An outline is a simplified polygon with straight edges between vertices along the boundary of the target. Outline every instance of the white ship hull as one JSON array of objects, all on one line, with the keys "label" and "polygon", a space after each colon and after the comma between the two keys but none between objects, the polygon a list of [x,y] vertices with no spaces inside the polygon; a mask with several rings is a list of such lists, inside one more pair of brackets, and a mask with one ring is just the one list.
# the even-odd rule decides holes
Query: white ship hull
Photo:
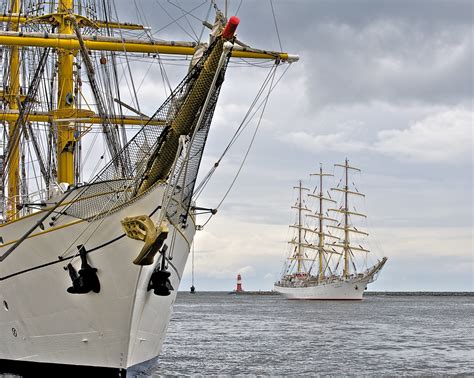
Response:
[{"label": "white ship hull", "polygon": [[362,274],[344,279],[345,278],[339,277],[319,283],[315,282],[308,282],[296,279],[294,282],[290,283],[283,281],[277,282],[274,286],[274,290],[281,294],[288,299],[317,300],[362,300],[364,292],[368,284],[374,281],[388,259],[384,258],[382,260]]},{"label": "white ship hull", "polygon": [[[45,230],[37,229],[9,255],[0,264],[0,374],[5,366],[21,366],[23,361],[28,366],[42,366],[28,363],[80,365],[118,369],[122,373],[132,366],[156,357],[160,352],[165,336],[173,305],[195,231],[193,220],[189,217],[188,226],[184,229],[170,225],[166,242],[172,257],[169,269],[174,290],[170,296],[158,296],[147,289],[155,264],[147,266],[137,266],[132,263],[143,246],[143,242],[131,239],[124,235],[120,222],[123,218],[138,215],[148,215],[156,223],[160,214],[159,206],[163,195],[163,187],[158,187],[150,193],[117,212],[91,223],[62,215],[53,227],[49,227],[49,219],[44,222]],[[88,251],[88,262],[97,270],[101,286],[100,293],[71,294],[66,291],[71,285],[71,280],[64,268],[71,260],[58,260],[59,256],[71,245],[75,248],[82,243]],[[11,242],[20,238],[45,213],[40,213],[0,227],[3,243],[0,247],[0,257],[10,248]],[[73,263],[76,269],[80,269],[80,259],[76,258]]]},{"label": "white ship hull", "polygon": [[314,286],[298,287],[279,286],[276,283],[273,289],[289,299],[323,300],[361,300],[363,296],[363,293],[369,281],[369,277],[365,277],[362,279],[356,280],[358,279],[343,281],[339,281],[328,283],[323,283]]}]

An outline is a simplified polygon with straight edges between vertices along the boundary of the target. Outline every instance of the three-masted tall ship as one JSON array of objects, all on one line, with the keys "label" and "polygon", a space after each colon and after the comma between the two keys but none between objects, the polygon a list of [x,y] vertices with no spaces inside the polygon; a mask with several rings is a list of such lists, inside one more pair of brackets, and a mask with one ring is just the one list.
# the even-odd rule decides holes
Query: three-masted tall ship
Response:
[{"label": "three-masted tall ship", "polygon": [[[349,171],[360,171],[359,169],[349,165],[347,158],[344,164],[335,164],[336,167],[342,167],[344,171],[344,176],[336,187],[330,189],[332,193],[342,193],[341,201],[335,201],[328,190],[326,194],[323,188],[323,178],[332,174],[324,173],[321,166],[318,173],[311,174],[319,178],[319,182],[313,194],[299,182],[297,203],[291,207],[297,210],[297,223],[289,226],[296,230],[296,234],[289,242],[291,248],[290,255],[285,262],[283,275],[279,281],[275,283],[274,289],[289,299],[340,300],[350,299],[357,300],[362,298],[368,284],[375,280],[388,259],[384,257],[372,266],[367,266],[367,255],[370,251],[363,245],[361,240],[355,241],[352,235],[357,235],[363,238],[367,237],[368,233],[357,227],[354,218],[363,218],[367,216],[351,208],[350,196],[366,197],[355,188],[351,188],[349,177]],[[310,198],[315,198],[318,203],[318,210],[314,213],[308,205]],[[357,266],[357,254],[364,254],[362,268]],[[311,220],[317,220],[315,225]],[[325,207],[325,203],[331,204]]]},{"label": "three-masted tall ship", "polygon": [[[254,49],[236,40],[237,17],[228,18],[211,2],[216,11],[215,23],[203,22],[210,30],[209,42],[157,41],[146,26],[119,21],[114,1],[77,0],[3,1],[3,12],[0,16],[1,101],[0,192],[0,373],[41,374],[65,373],[73,366],[75,375],[90,367],[124,375],[129,368],[156,357],[161,350],[173,304],[197,226],[193,196],[198,171],[213,115],[229,62],[233,58],[262,59],[278,64],[298,59],[285,53]],[[163,56],[191,56],[184,78],[152,116],[144,114],[134,87],[133,70],[142,63],[161,67]],[[123,87],[133,88],[128,102],[124,100]]]}]

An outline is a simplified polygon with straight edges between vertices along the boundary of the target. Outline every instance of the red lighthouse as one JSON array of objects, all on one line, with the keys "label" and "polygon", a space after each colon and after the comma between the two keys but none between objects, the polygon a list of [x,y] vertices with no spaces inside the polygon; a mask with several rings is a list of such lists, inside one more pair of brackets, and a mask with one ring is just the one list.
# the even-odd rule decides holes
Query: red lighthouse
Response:
[{"label": "red lighthouse", "polygon": [[237,283],[236,290],[234,291],[239,292],[243,292],[242,285],[242,283],[241,274],[238,274],[237,277]]}]

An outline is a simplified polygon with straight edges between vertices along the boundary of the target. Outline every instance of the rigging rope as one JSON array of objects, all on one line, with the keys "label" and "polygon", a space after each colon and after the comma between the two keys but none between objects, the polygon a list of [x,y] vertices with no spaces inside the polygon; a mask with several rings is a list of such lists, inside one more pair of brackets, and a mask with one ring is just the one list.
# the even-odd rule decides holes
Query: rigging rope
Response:
[{"label": "rigging rope", "polygon": [[152,33],[151,34],[150,36],[152,37],[157,34],[171,25],[175,23],[181,19],[186,15],[189,15],[195,18],[201,22],[203,21],[191,13],[199,8],[203,5],[207,3],[207,0],[206,0],[201,3],[190,10],[188,11],[184,14],[176,19],[174,19],[172,18],[173,21],[167,24],[161,28]]},{"label": "rigging rope", "polygon": [[[199,38],[191,24],[185,12],[187,12],[179,5],[175,4],[171,1],[169,1],[170,4],[176,6],[182,11],[184,18],[186,21],[193,34],[195,35],[197,43],[198,41],[199,43]],[[176,0],[178,2],[179,4],[178,0]]]},{"label": "rigging rope", "polygon": [[[236,131],[219,158],[210,170],[196,187],[194,195],[194,202],[198,199],[209,182],[212,176],[229,150],[252,120],[255,115],[262,106],[266,104],[266,100],[263,100],[252,114],[253,109],[258,102],[263,92],[271,79],[275,75],[278,64],[275,64],[269,72],[248,110]],[[270,85],[266,99],[275,88],[285,74],[288,70],[290,66],[287,66],[274,85]]]},{"label": "rigging rope", "polygon": [[280,51],[283,51],[282,45],[280,37],[279,31],[275,14],[273,4],[273,0],[269,0],[272,12],[274,23],[277,35],[280,48]]},{"label": "rigging rope", "polygon": [[[9,140],[6,153],[6,157],[4,163],[4,171],[9,173],[10,161],[14,152],[15,146],[19,146],[22,133],[26,135],[26,130],[28,126],[24,126],[29,122],[26,121],[28,116],[32,110],[40,82],[40,79],[44,71],[46,64],[47,57],[51,49],[47,48],[43,52],[32,82],[29,87],[28,92],[24,101],[21,105],[15,129]],[[38,146],[34,143],[35,150],[38,156],[37,156],[40,163],[42,173],[46,178],[47,174],[45,168],[44,161]]]},{"label": "rigging rope", "polygon": [[194,270],[195,264],[194,266],[195,252],[195,240],[193,240],[192,247],[192,286],[194,286]]},{"label": "rigging rope", "polygon": [[[159,1],[156,1],[156,2],[161,8],[169,17],[169,18],[174,21],[170,24],[176,23],[177,26],[193,40],[196,42],[198,42],[197,38],[198,38],[196,34],[194,36],[185,29],[178,21],[179,19],[187,17],[186,16],[186,14],[185,14],[177,19],[173,18],[173,17]],[[174,5],[179,8],[180,7],[170,2],[170,4]]]},{"label": "rigging rope", "polygon": [[[128,54],[124,46],[123,50],[128,70],[130,77],[131,84],[132,86],[135,103],[136,109],[140,112],[141,112],[140,105],[138,100],[137,91],[136,91],[133,77],[128,56]],[[119,21],[119,18],[115,2],[113,2],[114,10],[116,17],[117,21]],[[117,29],[119,30],[120,37],[123,41],[125,40],[121,28]],[[128,84],[128,79],[127,82]]]},{"label": "rigging rope", "polygon": [[[219,209],[222,204],[225,200],[232,189],[245,163],[251,149],[253,145],[255,138],[260,127],[264,112],[265,112],[269,97],[271,93],[276,72],[276,68],[272,72],[271,81],[269,86],[269,90],[265,98],[263,104],[264,104],[259,118],[247,150],[237,172],[229,187],[225,193],[221,200],[215,208],[216,210]],[[209,217],[202,226],[203,228],[208,224],[210,220],[214,215],[212,211]]]},{"label": "rigging rope", "polygon": [[240,0],[240,2],[235,13],[236,17],[237,16],[240,10],[241,6],[243,2],[243,0]]},{"label": "rigging rope", "polygon": [[[236,131],[219,158],[214,165],[206,175],[201,182],[196,188],[194,195],[194,199],[196,202],[203,190],[208,183],[211,177],[223,158],[253,118],[256,112],[247,120],[253,109],[267,85],[270,77],[274,68],[272,67],[259,90],[248,110]],[[258,111],[258,107],[256,111]]]},{"label": "rigging rope", "polygon": [[[117,131],[116,129],[112,128],[112,124],[106,111],[106,107],[98,86],[98,84],[95,78],[95,71],[91,60],[89,56],[89,52],[84,43],[81,32],[76,19],[72,14],[70,18],[79,42],[81,55],[85,64],[90,86],[96,102],[97,110],[102,122],[103,130],[109,151],[111,157],[117,156],[121,146]],[[121,169],[126,170],[127,168],[124,161],[117,160],[117,163],[121,165]]]},{"label": "rigging rope", "polygon": [[205,22],[206,23],[208,22],[212,7],[212,5],[210,2],[208,9],[205,19],[202,23],[201,31],[198,37],[198,43],[200,43],[202,39],[202,37],[206,28]]}]

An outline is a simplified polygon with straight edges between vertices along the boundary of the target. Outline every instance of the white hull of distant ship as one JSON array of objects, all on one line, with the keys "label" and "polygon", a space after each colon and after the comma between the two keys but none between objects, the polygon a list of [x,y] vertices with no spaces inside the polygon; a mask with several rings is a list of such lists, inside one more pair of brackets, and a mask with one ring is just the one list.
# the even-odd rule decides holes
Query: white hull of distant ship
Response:
[{"label": "white hull of distant ship", "polygon": [[[369,250],[360,244],[360,240],[356,243],[351,239],[351,235],[367,238],[367,233],[356,227],[352,219],[359,217],[365,218],[365,215],[349,207],[349,196],[366,197],[361,192],[349,185],[349,170],[361,171],[357,168],[350,167],[346,158],[345,165],[335,165],[344,168],[344,177],[335,188],[331,188],[332,192],[343,194],[340,202],[333,199],[329,192],[325,193],[323,189],[323,176],[333,176],[323,172],[321,166],[319,173],[311,174],[319,177],[318,190],[304,196],[304,191],[310,191],[299,183],[298,190],[298,201],[292,208],[297,210],[298,217],[297,223],[290,226],[296,230],[296,235],[289,243],[291,247],[290,255],[285,264],[285,272],[280,280],[274,284],[274,289],[288,299],[331,300],[361,300],[368,284],[375,280],[388,259],[384,257],[373,265],[363,270],[356,266],[356,253],[368,254]],[[319,202],[318,210],[314,213],[307,205],[306,199],[313,197]],[[314,236],[318,242],[311,243],[307,239]],[[332,209],[324,206],[325,202],[333,204]],[[344,181],[343,187],[338,186]],[[334,218],[330,213],[335,213]]]},{"label": "white hull of distant ship", "polygon": [[[0,16],[0,21],[8,30],[1,32],[2,43],[10,55],[9,69],[5,76],[7,93],[0,92],[7,105],[0,113],[1,122],[7,119],[9,136],[1,179],[9,184],[6,192],[2,189],[2,204],[6,203],[3,222],[0,226],[0,372],[12,372],[24,375],[65,375],[72,364],[74,376],[91,367],[106,369],[95,373],[103,375],[111,371],[123,375],[128,368],[154,358],[160,353],[176,295],[196,229],[192,199],[197,174],[213,114],[229,58],[240,48],[233,45],[238,18],[227,20],[218,11],[209,46],[177,42],[169,43],[148,39],[143,40],[81,35],[83,31],[104,28],[144,29],[136,25],[94,20],[75,14],[74,0],[60,0],[56,14],[37,16],[32,23],[34,31],[41,25],[52,24],[60,34],[20,33],[19,26],[32,20],[20,14],[20,0],[11,0],[11,14]],[[123,115],[114,119],[111,103],[102,99],[96,76],[112,71],[113,51],[124,52],[130,53],[169,54],[195,54],[188,74],[153,117],[147,117],[128,106],[140,116]],[[21,171],[19,147],[26,139],[24,129],[37,126],[36,133],[51,129],[56,133],[57,159],[44,160],[39,149],[35,162],[42,162],[41,175],[34,180],[45,180],[36,198],[21,191],[29,181],[25,170]],[[75,163],[77,141],[90,130],[89,124],[102,125],[104,144],[112,158],[89,184],[74,186],[77,168],[82,162]],[[25,83],[27,95],[20,92],[20,75],[22,63],[18,55],[23,46],[30,46],[41,56],[31,82]],[[74,95],[80,90],[79,65],[74,62],[79,54],[95,99],[89,103],[97,104],[97,112],[81,108]],[[239,57],[289,60],[288,54],[263,52],[241,47]],[[47,61],[58,71],[56,84],[40,86]],[[143,125],[132,139],[121,138],[118,125]],[[57,98],[57,109],[49,107],[37,96],[47,90],[48,98]],[[110,70],[95,70],[91,58],[96,59]],[[107,57],[91,53],[95,50],[109,50]],[[48,56],[51,50],[44,47],[58,48],[57,56]],[[34,140],[36,134],[29,131],[29,141]],[[32,112],[33,106],[46,108]]]},{"label": "white hull of distant ship", "polygon": [[298,277],[291,277],[291,286],[275,285],[275,290],[284,296],[289,299],[318,300],[361,300],[368,284],[374,281],[378,273],[382,268],[387,258],[384,258],[368,272],[355,275],[346,279],[341,279],[341,277],[330,277],[317,284],[317,278],[313,277],[313,283],[304,276]]}]

